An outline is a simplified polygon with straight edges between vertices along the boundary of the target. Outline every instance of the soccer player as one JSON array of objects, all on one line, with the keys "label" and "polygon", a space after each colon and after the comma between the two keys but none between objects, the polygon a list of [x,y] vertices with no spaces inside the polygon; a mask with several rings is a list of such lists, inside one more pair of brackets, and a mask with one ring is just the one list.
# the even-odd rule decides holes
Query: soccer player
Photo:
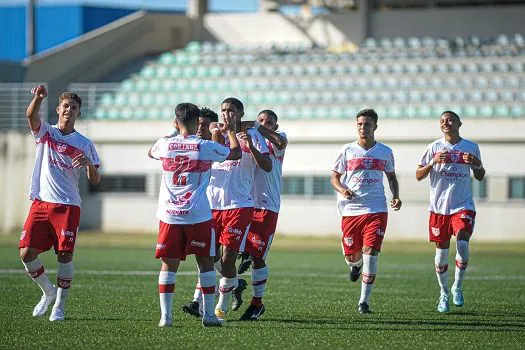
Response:
[{"label": "soccer player", "polygon": [[245,320],[258,320],[266,309],[262,301],[268,277],[268,268],[265,261],[275,233],[280,205],[282,167],[285,151],[288,143],[285,132],[278,131],[278,116],[271,110],[262,110],[253,124],[253,128],[258,131],[265,137],[267,146],[269,150],[272,163],[272,169],[270,173],[258,168],[255,171],[254,185],[252,190],[255,206],[245,248],[245,252],[251,256],[252,264],[252,301],[240,319]]},{"label": "soccer player", "polygon": [[390,202],[390,207],[396,211],[401,208],[402,203],[399,197],[399,186],[395,172],[393,152],[389,147],[376,141],[374,135],[377,126],[378,114],[372,109],[364,109],[356,115],[357,122],[358,140],[343,146],[335,162],[331,178],[331,184],[337,192],[338,202],[338,211],[342,218],[342,246],[346,262],[350,269],[349,279],[354,282],[358,280],[362,267],[363,271],[361,290],[361,294],[358,304],[358,312],[362,314],[370,313],[369,301],[378,266],[378,257],[387,226],[388,211],[383,183],[383,172],[386,175],[393,198]]},{"label": "soccer player", "polygon": [[462,290],[462,283],[469,260],[469,241],[473,231],[476,213],[471,188],[470,170],[472,169],[474,178],[479,181],[483,180],[485,174],[478,145],[473,142],[460,137],[459,130],[462,124],[458,115],[451,111],[444,111],[440,117],[440,126],[444,136],[428,145],[419,162],[415,177],[419,182],[430,174],[429,241],[434,242],[436,246],[435,261],[435,269],[440,289],[440,295],[437,308],[438,312],[449,312],[448,267],[448,258],[451,236],[456,236],[456,259],[455,279],[451,290],[453,298],[453,303],[457,306],[463,306],[464,302]]},{"label": "soccer player", "polygon": [[196,136],[200,112],[197,106],[189,103],[180,103],[175,110],[175,125],[179,132],[178,136],[159,139],[149,150],[149,157],[162,161],[163,175],[160,189],[157,216],[159,220],[159,232],[155,257],[162,260],[159,276],[159,287],[161,314],[159,327],[172,326],[172,303],[176,279],[176,273],[181,260],[185,260],[187,255],[195,254],[199,270],[199,278],[204,301],[204,315],[202,321],[203,326],[221,326],[222,322],[214,315],[215,277],[214,260],[216,246],[215,233],[212,227],[212,214],[206,194],[206,189],[209,183],[212,163],[240,159],[241,151],[234,130],[235,125],[231,115],[225,115],[225,129],[229,138],[230,148],[211,141],[201,139]]},{"label": "soccer player", "polygon": [[[264,137],[255,128],[250,128],[243,132],[239,132],[237,136],[241,142],[242,158],[236,161],[228,161],[221,163],[214,163],[212,167],[212,177],[207,191],[213,214],[214,227],[219,236],[219,242],[223,248],[221,273],[222,277],[219,286],[219,299],[214,312],[220,319],[224,319],[228,308],[229,300],[234,289],[240,294],[240,286],[237,276],[235,262],[238,252],[244,250],[247,236],[253,213],[254,201],[251,195],[254,179],[254,171],[258,167],[267,172],[271,171],[272,163]],[[237,131],[241,130],[241,119],[244,115],[244,106],[238,99],[230,97],[224,100],[221,106],[221,115],[223,119],[230,113],[234,115]],[[239,309],[242,299],[237,298],[232,306],[233,310]]]},{"label": "soccer player", "polygon": [[[78,183],[80,175],[84,170],[91,185],[98,185],[100,181],[98,155],[92,142],[74,129],[75,123],[80,114],[82,100],[76,93],[65,92],[60,95],[57,109],[58,122],[53,126],[41,120],[38,114],[42,102],[47,96],[47,90],[42,84],[30,90],[34,96],[26,112],[31,132],[35,139],[37,154],[32,176],[30,191],[30,197],[33,202],[23,228],[19,244],[20,257],[27,273],[43,291],[43,296],[33,310],[33,316],[43,316],[51,303],[55,300],[49,319],[51,321],[62,321],[65,317],[65,304],[74,274],[73,255],[80,217],[81,200]],[[53,246],[58,259],[57,288],[51,283],[38,256],[41,252],[48,251]]]}]

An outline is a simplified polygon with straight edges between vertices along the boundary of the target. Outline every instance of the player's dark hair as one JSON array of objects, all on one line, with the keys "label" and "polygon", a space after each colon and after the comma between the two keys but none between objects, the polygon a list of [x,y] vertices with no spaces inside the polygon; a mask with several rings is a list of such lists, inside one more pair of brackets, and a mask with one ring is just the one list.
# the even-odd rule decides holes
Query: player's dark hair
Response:
[{"label": "player's dark hair", "polygon": [[274,118],[274,119],[277,124],[278,118],[275,112],[271,110],[267,109],[266,110],[262,110],[258,115],[262,114],[266,114],[271,117]]},{"label": "player's dark hair", "polygon": [[363,109],[357,113],[356,118],[357,119],[362,116],[365,117],[369,117],[373,119],[376,124],[377,124],[378,118],[378,116],[374,109]]},{"label": "player's dark hair", "polygon": [[195,105],[191,103],[181,103],[176,106],[175,111],[175,115],[177,120],[181,122],[184,125],[188,125],[191,121],[198,120],[199,116],[200,116],[200,112],[199,108]]},{"label": "player's dark hair", "polygon": [[71,92],[63,92],[59,97],[58,102],[59,100],[59,104],[65,99],[75,100],[79,105],[79,108],[81,108],[82,104],[82,100],[80,96],[78,94]]},{"label": "player's dark hair", "polygon": [[202,107],[200,110],[200,117],[207,118],[211,119],[210,120],[210,122],[218,122],[218,114],[212,110],[206,107]]},{"label": "player's dark hair", "polygon": [[445,114],[449,114],[455,117],[460,122],[461,122],[460,118],[455,112],[448,110],[445,111],[441,113],[440,117],[444,115]]},{"label": "player's dark hair", "polygon": [[222,104],[227,103],[233,104],[236,108],[238,110],[242,112],[244,112],[244,107],[242,102],[236,98],[232,97],[228,97],[230,98],[226,98],[222,103]]}]

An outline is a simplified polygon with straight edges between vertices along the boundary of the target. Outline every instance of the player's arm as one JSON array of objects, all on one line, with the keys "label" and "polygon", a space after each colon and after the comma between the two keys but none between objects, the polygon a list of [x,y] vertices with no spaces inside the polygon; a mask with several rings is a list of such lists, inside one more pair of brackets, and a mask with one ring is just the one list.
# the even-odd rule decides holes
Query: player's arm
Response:
[{"label": "player's arm", "polygon": [[399,186],[398,182],[397,177],[394,171],[392,172],[385,172],[389,185],[390,189],[392,193],[392,199],[390,203],[390,206],[396,211],[400,209],[402,204],[402,202],[399,197]]},{"label": "player's arm", "polygon": [[433,167],[435,163],[441,163],[445,161],[446,156],[446,152],[439,152],[433,155],[433,157],[429,163],[425,165],[418,165],[418,167],[416,171],[416,177],[417,181],[420,181],[426,178],[430,172]]},{"label": "player's arm", "polygon": [[263,171],[268,172],[272,170],[273,165],[269,155],[261,153],[255,146],[253,143],[252,137],[247,132],[241,134],[241,139],[248,144],[251,153],[255,160],[257,164]]},{"label": "player's arm", "polygon": [[472,170],[473,170],[474,178],[479,181],[483,181],[486,172],[480,159],[474,155],[469,153],[463,153],[462,157],[465,162],[465,163],[470,165]]},{"label": "player's arm", "polygon": [[254,124],[254,128],[258,131],[267,139],[280,150],[282,150],[286,148],[288,142],[287,139],[278,133],[265,127],[261,127],[256,121]]},{"label": "player's arm", "polygon": [[223,145],[225,144],[225,138],[222,133],[221,128],[224,128],[224,125],[220,123],[216,122],[211,122],[209,128],[210,133],[211,131],[211,137],[212,141],[219,143]]},{"label": "player's arm", "polygon": [[100,182],[100,175],[97,167],[93,163],[90,158],[83,153],[82,153],[73,158],[72,163],[73,167],[78,168],[82,167],[86,167],[86,173],[88,180],[91,184],[97,186]]},{"label": "player's arm", "polygon": [[42,85],[38,85],[38,86],[32,89],[31,92],[34,96],[28,107],[26,112],[26,116],[28,119],[29,126],[31,130],[36,131],[40,130],[41,122],[40,118],[38,114],[43,100],[47,97],[47,92],[46,88]]},{"label": "player's arm", "polygon": [[330,181],[333,188],[338,192],[343,195],[346,199],[350,200],[355,197],[355,193],[349,189],[343,186],[341,182],[341,178],[342,174],[341,174],[336,171],[332,171],[332,173]]}]

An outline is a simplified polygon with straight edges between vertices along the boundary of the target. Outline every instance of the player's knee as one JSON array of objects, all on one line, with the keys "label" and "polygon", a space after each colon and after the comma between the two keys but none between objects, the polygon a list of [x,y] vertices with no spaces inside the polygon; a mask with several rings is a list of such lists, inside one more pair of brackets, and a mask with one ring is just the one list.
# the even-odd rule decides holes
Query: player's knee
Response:
[{"label": "player's knee", "polygon": [[363,254],[368,255],[377,256],[379,253],[379,251],[371,247],[365,246],[363,249]]},{"label": "player's knee", "polygon": [[60,263],[68,263],[72,261],[73,259],[73,254],[70,252],[63,251],[59,251],[57,255],[57,258]]},{"label": "player's knee", "polygon": [[266,266],[265,260],[261,258],[258,258],[252,257],[252,266],[254,269],[258,269],[263,268]]},{"label": "player's knee", "polygon": [[23,247],[25,248],[20,248],[19,253],[20,259],[24,262],[30,262],[37,258],[38,255],[36,249],[28,247]]},{"label": "player's knee", "polygon": [[468,231],[460,230],[457,235],[457,238],[456,238],[459,242],[459,240],[466,241],[468,242],[470,238],[470,235]]}]

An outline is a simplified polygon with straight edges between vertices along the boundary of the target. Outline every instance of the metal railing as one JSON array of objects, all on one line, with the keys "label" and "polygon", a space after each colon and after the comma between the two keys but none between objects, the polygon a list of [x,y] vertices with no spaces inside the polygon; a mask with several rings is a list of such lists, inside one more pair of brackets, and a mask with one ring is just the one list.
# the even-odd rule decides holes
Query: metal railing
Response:
[{"label": "metal railing", "polygon": [[[26,130],[28,126],[25,114],[26,114],[26,110],[32,98],[30,91],[38,83],[0,83],[0,131]],[[41,118],[48,121],[48,106],[47,99],[45,99],[42,104],[40,111]]]}]

